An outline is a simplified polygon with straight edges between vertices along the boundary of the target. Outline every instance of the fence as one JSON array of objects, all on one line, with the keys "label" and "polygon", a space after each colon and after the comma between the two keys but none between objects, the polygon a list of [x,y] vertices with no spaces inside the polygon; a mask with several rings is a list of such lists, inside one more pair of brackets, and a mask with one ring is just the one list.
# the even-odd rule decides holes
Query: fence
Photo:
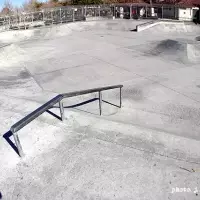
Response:
[{"label": "fence", "polygon": [[[118,18],[134,19],[143,18],[153,18],[158,19],[156,18],[167,19],[177,19],[182,18],[182,20],[192,20],[192,18],[199,18],[199,14],[195,13],[199,12],[198,8],[194,9],[190,8],[179,7],[174,5],[154,5],[152,6],[148,4],[116,4],[108,5],[104,5],[70,6],[58,8],[46,9],[40,11],[29,13],[21,13],[17,15],[0,17],[0,30],[17,29],[26,29],[31,27],[35,27],[54,24],[64,23],[76,21],[80,21],[85,20],[92,17],[111,18],[113,17]],[[188,11],[189,13],[193,12],[192,16],[187,16]],[[181,17],[180,14],[181,13],[184,15],[185,12],[186,16]]]},{"label": "fence", "polygon": [[26,29],[32,27],[37,27],[39,26],[55,24],[71,22],[76,21],[82,21],[86,19],[86,18],[97,17],[104,17],[108,18],[113,16],[113,10],[112,6],[108,5],[95,5],[93,6],[71,6],[58,8],[46,9],[39,11],[35,12],[27,13],[9,16],[0,17],[0,26],[2,30],[15,29]]},{"label": "fence", "polygon": [[[19,155],[21,158],[24,154],[17,132],[32,121],[51,108],[56,104],[59,103],[59,107],[62,121],[64,120],[64,107],[63,102],[62,100],[66,98],[82,95],[92,93],[98,92],[99,98],[97,98],[99,101],[99,106],[100,116],[102,113],[102,102],[121,108],[122,102],[122,94],[121,92],[123,85],[115,85],[111,86],[103,87],[91,89],[80,91],[79,91],[68,93],[58,95],[28,115],[22,119],[12,126],[10,130],[13,135],[17,149]],[[115,89],[118,88],[120,89],[120,104],[119,106],[109,102],[102,99],[102,91],[114,89]]]}]

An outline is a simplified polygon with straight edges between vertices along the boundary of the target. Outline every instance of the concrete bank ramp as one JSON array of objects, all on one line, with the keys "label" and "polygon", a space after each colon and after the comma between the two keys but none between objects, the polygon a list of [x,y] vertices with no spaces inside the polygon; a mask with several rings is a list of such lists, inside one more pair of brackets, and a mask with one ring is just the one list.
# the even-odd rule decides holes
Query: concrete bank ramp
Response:
[{"label": "concrete bank ramp", "polygon": [[23,61],[27,55],[25,55],[25,51],[16,44],[8,44],[6,45],[1,48],[0,49],[0,66],[3,67],[8,65],[8,60],[10,65],[11,64],[18,63],[19,61]]},{"label": "concrete bank ramp", "polygon": [[23,30],[12,30],[0,33],[0,42],[3,43],[21,42],[22,41],[38,39],[50,39],[58,37],[60,37],[72,34],[73,31],[86,31],[91,29],[91,27],[97,27],[96,22],[94,21],[90,22],[77,22],[73,23],[65,24],[50,26],[41,27],[33,29]]},{"label": "concrete bank ramp", "polygon": [[193,44],[188,44],[187,47],[187,52],[188,60],[194,63],[200,63],[200,44],[195,44],[191,45]]},{"label": "concrete bank ramp", "polygon": [[144,45],[138,48],[138,50],[142,52],[143,55],[150,56],[158,56],[163,58],[167,60],[172,60],[181,63],[185,64],[189,64],[194,63],[192,64],[200,63],[200,44],[199,44],[194,40],[177,39],[177,40],[170,39],[166,39],[164,40],[158,41],[148,44],[144,46]]},{"label": "concrete bank ramp", "polygon": [[152,28],[153,32],[158,32],[175,33],[200,33],[200,27],[192,23],[186,24],[188,23],[180,22],[165,22],[161,21],[163,22],[158,22],[160,23],[156,26]]},{"label": "concrete bank ramp", "polygon": [[41,39],[50,39],[58,37],[60,37],[72,34],[72,32],[91,31],[98,31],[96,30],[103,31],[123,31],[128,32],[131,30],[135,29],[135,26],[142,23],[142,21],[118,20],[111,20],[106,19],[108,20],[103,20],[84,22],[75,22],[66,24],[62,24],[50,26],[40,27],[32,29],[24,30],[12,30],[0,33],[0,42],[4,43],[8,43],[24,41],[30,40]]},{"label": "concrete bank ramp", "polygon": [[162,33],[160,32],[169,33],[199,33],[200,35],[200,28],[199,26],[192,23],[187,23],[179,21],[159,21],[153,20],[155,21],[151,21],[143,23],[138,24],[136,27],[137,32],[144,31],[146,30],[147,32],[150,28],[151,30],[151,32],[156,33]]}]

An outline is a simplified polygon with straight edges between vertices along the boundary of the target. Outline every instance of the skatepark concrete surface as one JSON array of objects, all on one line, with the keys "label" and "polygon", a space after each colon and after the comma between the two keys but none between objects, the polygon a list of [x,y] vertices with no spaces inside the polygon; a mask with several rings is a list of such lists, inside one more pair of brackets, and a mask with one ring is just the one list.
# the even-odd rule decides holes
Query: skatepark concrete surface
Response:
[{"label": "skatepark concrete surface", "polygon": [[[80,22],[20,31],[9,31],[0,33],[0,118],[1,122],[0,155],[0,190],[3,200],[39,200],[43,199],[54,200],[70,200],[74,199],[87,200],[109,200],[113,199],[122,200],[180,200],[184,199],[195,200],[200,200],[200,43],[197,39],[200,35],[200,26],[187,23],[163,23],[140,32],[135,31],[136,25],[146,22],[142,20],[97,20],[99,21]],[[103,114],[99,117],[98,101],[72,108],[65,109],[65,120],[62,122],[48,113],[45,113],[18,132],[25,155],[24,159],[19,157],[4,138],[13,124],[58,94],[62,93],[105,86],[115,84],[123,84],[122,95],[122,109],[103,103]],[[64,100],[64,106],[74,105],[97,97],[97,94],[89,94]],[[103,99],[119,105],[119,90],[103,91]],[[51,111],[59,115],[59,110],[55,107]]]}]

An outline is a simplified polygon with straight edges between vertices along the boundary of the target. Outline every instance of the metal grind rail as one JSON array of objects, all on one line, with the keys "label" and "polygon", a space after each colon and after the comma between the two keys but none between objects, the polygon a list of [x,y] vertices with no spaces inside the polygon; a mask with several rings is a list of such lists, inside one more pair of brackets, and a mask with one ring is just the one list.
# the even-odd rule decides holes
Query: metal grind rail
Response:
[{"label": "metal grind rail", "polygon": [[[63,99],[77,96],[86,94],[98,92],[99,98],[98,96],[99,104],[99,108],[100,116],[102,113],[102,102],[104,102],[117,107],[121,108],[122,102],[122,89],[123,85],[111,85],[113,86],[102,87],[85,90],[72,92],[68,93],[60,94],[55,97],[44,104],[32,112],[16,123],[12,126],[11,126],[10,130],[12,133],[14,138],[15,144],[17,148],[19,156],[23,158],[24,154],[18,135],[18,131],[24,127],[32,121],[51,108],[56,104],[59,103],[59,106],[61,118],[62,122],[64,119],[64,112]],[[119,88],[120,92],[120,105],[116,105],[102,99],[102,91],[116,89]]]}]

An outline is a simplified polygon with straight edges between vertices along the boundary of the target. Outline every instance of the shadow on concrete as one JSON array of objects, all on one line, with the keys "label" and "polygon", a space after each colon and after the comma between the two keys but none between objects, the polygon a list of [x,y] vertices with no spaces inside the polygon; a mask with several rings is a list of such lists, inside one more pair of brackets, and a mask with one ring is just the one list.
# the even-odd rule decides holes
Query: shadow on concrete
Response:
[{"label": "shadow on concrete", "polygon": [[74,108],[75,110],[80,111],[85,113],[90,114],[97,116],[99,116],[99,114],[93,113],[82,109]]},{"label": "shadow on concrete", "polygon": [[49,110],[46,111],[46,112],[59,120],[62,121],[62,118]]},{"label": "shadow on concrete", "polygon": [[66,108],[73,108],[81,106],[95,101],[100,99],[96,98],[93,98],[93,99],[88,100],[80,103],[69,106],[63,107]]},{"label": "shadow on concrete", "polygon": [[[3,137],[8,143],[15,152],[19,155],[18,149],[17,148],[10,138],[13,134],[11,131],[6,132],[3,136]],[[1,198],[1,194],[0,196]]]},{"label": "shadow on concrete", "polygon": [[132,29],[129,31],[133,32],[137,32],[137,31],[136,27],[135,29]]},{"label": "shadow on concrete", "polygon": [[[3,137],[8,143],[15,152],[19,155],[18,149],[17,148],[10,138],[10,137],[14,135],[13,134],[10,130],[4,134],[3,133]],[[89,100],[88,100],[80,103],[68,106],[63,107],[65,108],[74,108],[90,103],[94,101],[98,100],[98,98],[94,98]],[[62,121],[61,117],[52,112],[53,111],[47,110],[46,112],[56,118]],[[58,106],[54,106],[51,108],[59,108]],[[83,110],[81,110],[84,112],[87,112]],[[1,193],[0,195],[0,200],[1,198]],[[95,113],[90,113],[93,114]]]},{"label": "shadow on concrete", "polygon": [[[73,108],[77,110],[81,111],[95,115],[97,115],[95,113],[91,113],[91,112],[76,108],[78,107],[89,103],[93,102],[97,100],[99,100],[99,98],[93,98],[91,99],[90,99],[86,101],[84,101],[80,103],[68,106],[64,106],[64,108]],[[60,117],[56,115],[57,116],[54,116],[52,113],[50,113],[49,112],[50,112],[52,111],[47,112],[49,113],[49,114],[52,114],[53,116],[58,118],[58,119],[62,119]],[[54,106],[51,108],[59,108],[59,106]]]},{"label": "shadow on concrete", "polygon": [[[64,106],[64,108],[74,108],[87,104],[95,101],[99,99],[97,98],[93,98],[91,99],[86,101],[76,104],[68,106]],[[51,108],[59,108],[59,106],[54,106]]]},{"label": "shadow on concrete", "polygon": [[2,195],[0,191],[0,199],[2,199]]}]

